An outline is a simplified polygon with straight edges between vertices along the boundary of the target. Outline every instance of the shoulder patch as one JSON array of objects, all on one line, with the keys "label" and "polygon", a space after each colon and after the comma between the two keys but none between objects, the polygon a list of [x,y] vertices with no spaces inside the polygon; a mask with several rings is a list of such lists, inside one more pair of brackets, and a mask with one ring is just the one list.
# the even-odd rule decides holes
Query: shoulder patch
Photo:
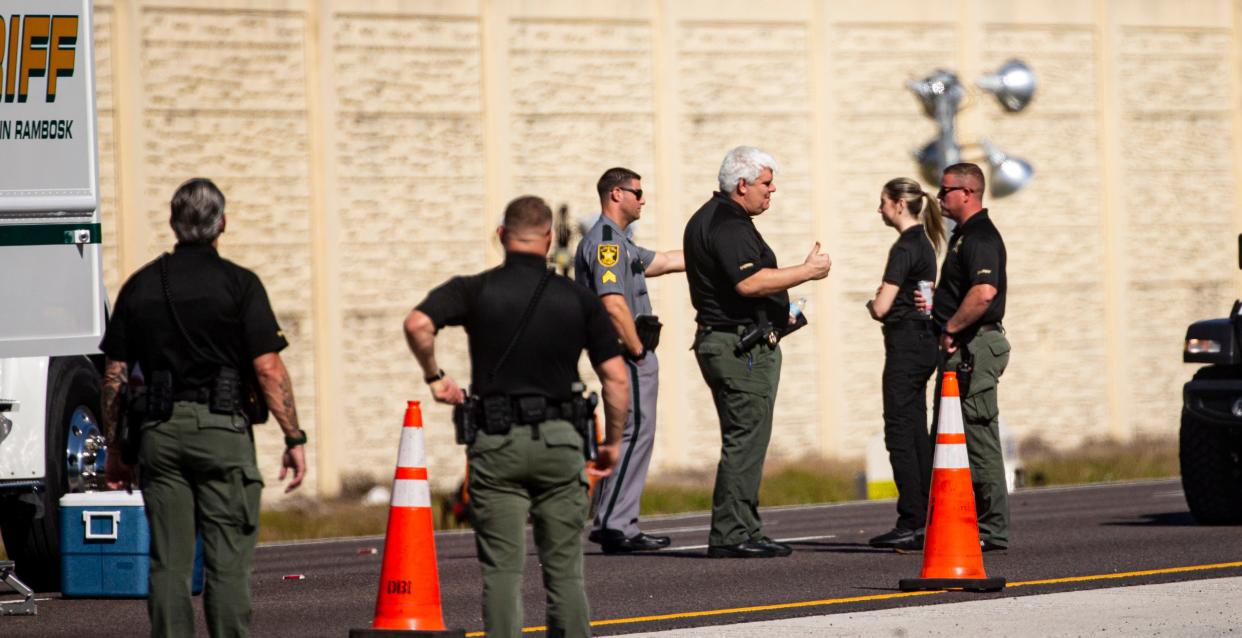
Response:
[{"label": "shoulder patch", "polygon": [[977,273],[977,275],[981,275],[979,276],[991,274],[992,270],[990,269],[980,269]]},{"label": "shoulder patch", "polygon": [[619,256],[619,244],[604,243],[597,246],[597,260],[603,267],[610,268],[618,263]]},{"label": "shoulder patch", "polygon": [[744,263],[739,266],[739,270],[748,270],[754,267],[754,263],[752,262],[748,262]]}]

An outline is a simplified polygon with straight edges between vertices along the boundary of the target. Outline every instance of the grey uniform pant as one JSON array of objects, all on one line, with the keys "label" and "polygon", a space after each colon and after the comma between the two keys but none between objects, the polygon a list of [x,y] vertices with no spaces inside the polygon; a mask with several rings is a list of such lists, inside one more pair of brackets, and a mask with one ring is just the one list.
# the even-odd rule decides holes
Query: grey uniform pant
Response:
[{"label": "grey uniform pant", "polygon": [[620,531],[627,539],[641,533],[638,524],[641,498],[653,449],[655,435],[659,364],[655,352],[650,352],[639,361],[626,361],[631,383],[631,404],[620,447],[617,469],[597,484],[595,496],[596,508],[593,530],[607,529]]},{"label": "grey uniform pant", "polygon": [[781,348],[759,345],[739,357],[733,352],[741,337],[728,332],[709,332],[698,335],[695,350],[700,370],[711,391],[720,422],[722,445],[713,495],[711,528],[708,543],[714,546],[733,545],[764,537],[758,508],[759,493],[763,467],[772,430],[773,414],[782,360]]},{"label": "grey uniform pant", "polygon": [[250,568],[258,533],[260,497],[263,483],[255,461],[254,447],[244,417],[212,414],[204,404],[176,402],[170,420],[144,426],[140,455],[144,504],[151,532],[150,550],[149,611],[152,637],[194,636],[195,628],[191,594],[191,577],[196,545],[196,527],[203,539],[206,579],[203,605],[210,636],[246,637],[251,614],[250,593]]},{"label": "grey uniform pant", "polygon": [[522,634],[523,616],[521,595],[523,567],[526,561],[525,540],[527,517],[531,519],[547,596],[547,635],[551,637],[585,637],[590,635],[589,610],[584,585],[581,537],[588,505],[581,437],[568,421],[552,420],[539,424],[539,438],[535,438],[532,425],[514,426],[509,433],[492,435],[480,432],[468,449],[470,510],[483,581],[483,612],[486,634],[493,638],[516,638]]}]

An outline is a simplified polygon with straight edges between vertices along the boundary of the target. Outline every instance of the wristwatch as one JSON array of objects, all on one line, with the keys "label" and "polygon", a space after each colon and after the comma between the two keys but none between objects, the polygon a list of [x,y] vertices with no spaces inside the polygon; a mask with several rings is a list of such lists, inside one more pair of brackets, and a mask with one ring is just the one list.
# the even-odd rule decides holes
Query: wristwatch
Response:
[{"label": "wristwatch", "polygon": [[306,444],[308,439],[307,434],[304,430],[299,429],[296,436],[290,436],[286,435],[284,439],[287,449],[291,449],[298,446]]},{"label": "wristwatch", "polygon": [[439,381],[443,379],[447,376],[443,369],[439,369],[439,371],[435,374],[424,378],[425,383],[430,384]]}]

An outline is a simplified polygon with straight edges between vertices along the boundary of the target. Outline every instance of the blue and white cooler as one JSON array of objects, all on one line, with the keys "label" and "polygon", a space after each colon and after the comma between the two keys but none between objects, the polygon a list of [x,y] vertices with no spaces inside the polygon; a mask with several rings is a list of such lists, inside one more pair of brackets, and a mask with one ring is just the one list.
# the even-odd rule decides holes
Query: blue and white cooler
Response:
[{"label": "blue and white cooler", "polygon": [[[67,494],[60,499],[61,594],[66,597],[147,597],[149,592],[150,533],[141,492],[106,491]],[[191,591],[196,594],[202,591],[204,580],[201,538],[197,541]]]}]

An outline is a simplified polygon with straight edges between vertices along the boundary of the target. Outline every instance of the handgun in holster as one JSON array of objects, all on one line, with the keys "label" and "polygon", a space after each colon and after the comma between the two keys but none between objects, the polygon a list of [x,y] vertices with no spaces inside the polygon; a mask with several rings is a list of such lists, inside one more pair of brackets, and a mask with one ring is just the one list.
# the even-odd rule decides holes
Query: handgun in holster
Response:
[{"label": "handgun in holster", "polygon": [[462,403],[454,406],[452,416],[455,432],[456,444],[469,445],[475,441],[479,428],[478,420],[481,400],[478,396],[468,395]]},{"label": "handgun in holster", "polygon": [[595,461],[598,457],[598,441],[597,436],[595,410],[598,403],[598,395],[594,392],[585,394],[585,385],[580,381],[575,383],[571,386],[572,394],[571,402],[572,408],[572,415],[571,422],[584,441],[583,451],[586,461]]},{"label": "handgun in holster", "polygon": [[960,394],[963,398],[969,395],[969,388],[973,371],[974,357],[966,343],[962,343],[959,347],[961,351],[961,359],[956,367],[956,371]]}]

